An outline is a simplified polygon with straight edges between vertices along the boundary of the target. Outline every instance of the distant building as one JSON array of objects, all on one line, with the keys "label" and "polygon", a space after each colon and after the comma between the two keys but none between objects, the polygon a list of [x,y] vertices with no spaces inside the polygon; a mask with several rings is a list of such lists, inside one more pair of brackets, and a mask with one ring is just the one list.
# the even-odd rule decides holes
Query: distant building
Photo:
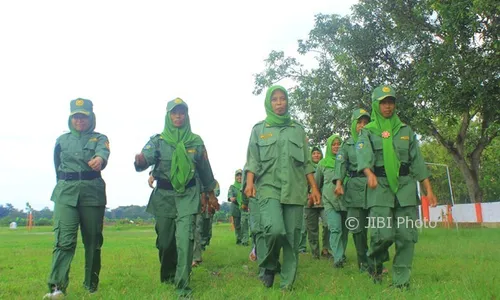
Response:
[{"label": "distant building", "polygon": [[11,222],[9,226],[10,229],[17,229],[17,223],[15,222]]}]

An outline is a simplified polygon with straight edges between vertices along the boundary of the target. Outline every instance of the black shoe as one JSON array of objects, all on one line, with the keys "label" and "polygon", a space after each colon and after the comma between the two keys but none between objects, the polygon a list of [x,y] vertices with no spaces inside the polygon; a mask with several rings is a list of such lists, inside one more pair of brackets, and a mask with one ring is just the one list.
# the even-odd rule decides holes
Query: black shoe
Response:
[{"label": "black shoe", "polygon": [[265,287],[269,288],[273,286],[275,276],[275,272],[271,270],[268,270],[266,269],[263,276],[262,281],[263,282]]},{"label": "black shoe", "polygon": [[245,242],[240,244],[243,246],[249,246],[249,243],[247,242]]},{"label": "black shoe", "polygon": [[236,245],[240,245],[241,244],[241,240],[237,240],[236,243]]},{"label": "black shoe", "polygon": [[341,260],[336,262],[333,264],[333,267],[339,269],[344,268],[344,262],[345,261]]},{"label": "black shoe", "polygon": [[383,267],[380,263],[380,265],[374,266],[369,266],[368,269],[368,273],[371,278],[375,284],[379,284],[382,283],[383,276],[382,271]]},{"label": "black shoe", "polygon": [[410,285],[409,283],[405,283],[403,284],[390,284],[389,288],[390,287],[391,287],[399,289],[402,291],[405,291],[410,289]]}]

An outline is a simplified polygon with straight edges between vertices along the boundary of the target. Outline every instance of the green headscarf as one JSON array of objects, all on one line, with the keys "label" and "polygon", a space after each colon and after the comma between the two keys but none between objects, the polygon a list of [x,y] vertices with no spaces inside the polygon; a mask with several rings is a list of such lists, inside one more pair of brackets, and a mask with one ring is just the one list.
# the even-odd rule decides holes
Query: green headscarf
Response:
[{"label": "green headscarf", "polygon": [[342,141],[339,135],[332,135],[327,139],[326,148],[326,153],[325,157],[317,164],[324,166],[326,168],[335,168],[335,159],[336,155],[332,152],[331,147],[334,141],[338,139],[341,143]]},{"label": "green headscarf", "polygon": [[396,100],[395,92],[393,88],[389,86],[379,86],[372,92],[372,105],[371,122],[364,127],[369,130],[374,134],[383,137],[383,149],[384,167],[391,191],[392,190],[394,194],[398,192],[400,162],[395,152],[393,144],[393,137],[399,130],[403,124],[394,111],[393,115],[389,118],[384,118],[381,113],[380,108],[380,101],[388,97],[392,97]]},{"label": "green headscarf", "polygon": [[[72,134],[80,138],[82,134],[92,133],[95,129],[96,125],[96,118],[93,112],[93,104],[90,100],[81,98],[77,98],[70,102],[70,115],[68,119],[68,126],[70,130],[71,134]],[[83,114],[89,117],[89,121],[90,125],[88,129],[82,132],[77,131],[72,124],[72,119],[75,114]]]},{"label": "green headscarf", "polygon": [[358,139],[358,132],[356,131],[357,123],[360,118],[364,116],[368,117],[368,118],[370,122],[370,116],[368,112],[366,110],[362,109],[357,109],[353,111],[353,112],[351,120],[352,120],[351,125],[351,135],[355,143]]},{"label": "green headscarf", "polygon": [[[181,98],[176,98],[176,99],[169,101],[167,105],[167,113],[165,119],[165,126],[161,136],[164,141],[175,148],[173,153],[170,174],[170,180],[173,187],[176,192],[181,193],[185,191],[185,185],[194,177],[194,166],[185,148],[204,145],[202,139],[197,135],[192,133],[191,130],[187,104]],[[186,108],[185,120],[181,128],[177,128],[175,127],[170,117],[171,111],[180,104]]]},{"label": "green headscarf", "polygon": [[[314,151],[317,151],[321,153],[321,157],[320,161],[323,157],[323,154],[321,149],[317,146],[313,146],[311,149],[311,157]],[[315,167],[316,167],[319,162],[318,160],[318,163],[314,163],[314,160],[313,162],[311,158],[311,161]]]},{"label": "green headscarf", "polygon": [[[288,108],[290,103],[288,103],[289,99],[287,90],[283,86],[275,85],[270,87],[267,91],[265,101],[265,108],[267,116],[265,120],[268,125],[273,126],[289,126],[291,123],[291,119]],[[271,101],[272,93],[277,90],[281,90],[285,94],[287,102],[287,106],[286,111],[284,115],[279,115],[275,113],[272,108]]]}]

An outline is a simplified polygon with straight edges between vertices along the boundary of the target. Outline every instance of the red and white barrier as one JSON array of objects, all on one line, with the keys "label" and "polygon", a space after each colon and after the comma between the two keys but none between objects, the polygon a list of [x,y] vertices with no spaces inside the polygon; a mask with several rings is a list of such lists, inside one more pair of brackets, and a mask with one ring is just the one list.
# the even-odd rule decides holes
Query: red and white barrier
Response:
[{"label": "red and white barrier", "polygon": [[441,205],[434,207],[430,207],[425,195],[422,198],[422,204],[420,208],[421,212],[420,213],[422,219],[427,221],[438,222],[446,222],[450,223],[454,222],[463,223],[500,223],[500,202],[479,203],[471,204],[457,204],[453,206],[449,205]]}]

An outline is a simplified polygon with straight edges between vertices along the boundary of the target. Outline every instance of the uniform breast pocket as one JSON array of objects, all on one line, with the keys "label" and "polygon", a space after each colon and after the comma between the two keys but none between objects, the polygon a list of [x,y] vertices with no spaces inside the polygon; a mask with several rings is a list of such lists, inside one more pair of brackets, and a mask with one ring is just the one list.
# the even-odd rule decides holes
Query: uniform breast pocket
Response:
[{"label": "uniform breast pocket", "polygon": [[95,154],[95,150],[97,146],[97,141],[89,140],[84,147],[83,151],[84,153],[84,157],[86,160],[90,160]]},{"label": "uniform breast pocket", "polygon": [[289,138],[289,151],[290,155],[297,164],[303,164],[305,160],[303,146],[304,148],[304,142],[297,137],[293,136]]},{"label": "uniform breast pocket", "polygon": [[372,142],[372,146],[375,157],[375,163],[384,161],[383,154],[383,141],[380,139],[373,139]]},{"label": "uniform breast pocket", "polygon": [[409,160],[409,140],[403,139],[395,139],[394,142],[395,147],[397,151],[399,159],[402,162],[408,162]]},{"label": "uniform breast pocket", "polygon": [[262,139],[259,139],[258,143],[260,159],[262,162],[271,160],[276,157],[277,147],[276,143],[277,139],[272,137],[268,138]]},{"label": "uniform breast pocket", "polygon": [[158,164],[160,164],[156,167],[161,174],[165,174],[170,172],[171,167],[172,163],[172,157],[170,156],[166,157],[160,157],[158,161]]}]

